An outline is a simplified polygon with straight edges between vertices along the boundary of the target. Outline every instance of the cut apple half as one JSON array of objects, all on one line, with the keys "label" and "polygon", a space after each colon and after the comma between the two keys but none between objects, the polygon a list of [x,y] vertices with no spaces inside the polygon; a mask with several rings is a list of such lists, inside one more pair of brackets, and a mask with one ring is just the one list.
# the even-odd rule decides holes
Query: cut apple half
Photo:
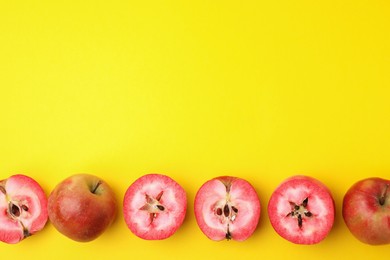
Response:
[{"label": "cut apple half", "polygon": [[333,226],[335,213],[334,202],[330,192],[327,187],[316,179],[306,176],[294,176],[289,178],[280,184],[273,193],[268,204],[268,213],[272,226],[279,235],[289,241],[298,244],[316,244],[323,240],[328,234]]},{"label": "cut apple half", "polygon": [[238,241],[243,241],[249,238],[253,233],[257,227],[260,216],[260,202],[256,192],[249,182],[240,178],[228,176],[222,176],[210,180],[203,184],[196,194],[195,201],[195,216],[199,227],[204,234],[210,239],[215,241],[228,240],[232,239]]},{"label": "cut apple half", "polygon": [[187,206],[187,200],[185,191],[178,183],[168,176],[160,174],[148,174],[141,177],[131,184],[127,190],[124,197],[123,208],[125,222],[132,233],[141,238],[147,240],[160,240],[165,239],[173,235],[182,224],[185,218]]},{"label": "cut apple half", "polygon": [[48,219],[47,204],[47,198],[42,188],[36,181],[29,177],[21,174],[11,176],[7,179],[0,181],[0,241],[7,243],[14,244],[19,242],[27,237],[32,235],[41,230],[45,225]]}]

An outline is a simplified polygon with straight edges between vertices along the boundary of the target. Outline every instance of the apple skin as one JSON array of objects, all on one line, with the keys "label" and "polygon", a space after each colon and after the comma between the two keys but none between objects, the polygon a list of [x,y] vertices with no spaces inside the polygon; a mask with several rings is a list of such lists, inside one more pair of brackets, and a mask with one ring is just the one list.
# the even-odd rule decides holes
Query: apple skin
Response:
[{"label": "apple skin", "polygon": [[58,231],[69,238],[79,242],[86,242],[94,240],[99,236],[111,225],[115,218],[117,213],[117,204],[115,194],[105,181],[93,175],[87,174],[77,174],[67,178],[56,186],[49,196],[48,201],[48,211],[50,221]]},{"label": "apple skin", "polygon": [[376,177],[372,177],[357,182],[348,190],[344,197],[343,202],[342,214],[345,222],[351,233],[359,240],[364,243],[372,245],[382,245],[390,243],[390,181]]}]

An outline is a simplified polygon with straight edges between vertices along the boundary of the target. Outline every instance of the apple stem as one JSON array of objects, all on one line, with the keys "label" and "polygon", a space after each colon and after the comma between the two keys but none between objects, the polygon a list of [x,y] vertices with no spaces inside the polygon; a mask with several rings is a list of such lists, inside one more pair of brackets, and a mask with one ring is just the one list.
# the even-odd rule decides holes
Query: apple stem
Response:
[{"label": "apple stem", "polygon": [[389,184],[386,184],[386,187],[383,193],[379,199],[379,204],[382,206],[385,204],[386,196],[389,186]]},{"label": "apple stem", "polygon": [[92,192],[94,195],[97,189],[102,183],[100,180],[96,185],[92,191]]}]

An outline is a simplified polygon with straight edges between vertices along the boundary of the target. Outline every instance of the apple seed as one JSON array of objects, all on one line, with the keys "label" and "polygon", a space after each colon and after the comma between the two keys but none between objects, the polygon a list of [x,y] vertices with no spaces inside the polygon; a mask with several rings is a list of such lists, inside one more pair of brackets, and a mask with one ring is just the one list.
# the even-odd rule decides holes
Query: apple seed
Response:
[{"label": "apple seed", "polygon": [[9,202],[9,212],[11,215],[12,216],[15,218],[19,217],[20,215],[20,210],[19,206],[18,206],[12,202]]},{"label": "apple seed", "polygon": [[229,207],[226,203],[225,205],[224,208],[223,212],[224,210],[224,216],[227,217],[228,217],[230,213]]},{"label": "apple seed", "polygon": [[28,211],[28,207],[25,205],[24,204],[20,206],[19,205],[14,203],[15,202],[10,201],[8,205],[8,212],[10,216],[14,219],[16,219],[20,217],[22,213],[22,211]]}]

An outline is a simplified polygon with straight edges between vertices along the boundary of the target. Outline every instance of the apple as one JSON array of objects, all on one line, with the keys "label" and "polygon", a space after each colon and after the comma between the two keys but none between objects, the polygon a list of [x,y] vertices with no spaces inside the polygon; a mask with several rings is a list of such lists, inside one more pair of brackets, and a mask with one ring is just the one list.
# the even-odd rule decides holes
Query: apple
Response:
[{"label": "apple", "polygon": [[65,179],[55,187],[49,196],[48,201],[48,210],[49,218],[54,227],[61,233],[71,239],[81,242],[86,242],[94,240],[99,236],[111,225],[115,218],[117,210],[117,204],[114,192],[106,182],[100,178],[96,176],[88,174],[76,174]]},{"label": "apple", "polygon": [[185,218],[187,206],[187,198],[184,189],[174,180],[168,176],[161,174],[146,174],[135,181],[129,186],[124,196],[123,207],[124,218],[127,225],[131,232],[140,238],[147,240],[162,240],[170,237],[177,231],[182,224]]},{"label": "apple", "polygon": [[41,186],[32,178],[21,174],[17,174],[0,181],[0,241],[11,244],[17,243],[43,229],[48,219],[47,204],[47,198]]},{"label": "apple", "polygon": [[247,239],[254,233],[259,221],[261,208],[258,196],[254,188],[249,182],[241,178],[230,176],[220,176],[207,181],[200,188],[195,197],[194,208],[196,220],[200,229],[209,239],[214,241],[229,240],[243,241]]},{"label": "apple", "polygon": [[283,238],[295,244],[303,244],[307,245],[319,243],[327,236],[334,224],[335,213],[334,200],[328,188],[322,183],[316,179],[308,176],[298,175],[286,179],[277,187],[271,196],[268,205],[268,213],[271,224],[276,232]]},{"label": "apple", "polygon": [[359,240],[364,243],[372,245],[390,244],[390,181],[376,177],[364,179],[359,181],[349,188],[343,199],[342,213],[345,223],[352,234]]}]

